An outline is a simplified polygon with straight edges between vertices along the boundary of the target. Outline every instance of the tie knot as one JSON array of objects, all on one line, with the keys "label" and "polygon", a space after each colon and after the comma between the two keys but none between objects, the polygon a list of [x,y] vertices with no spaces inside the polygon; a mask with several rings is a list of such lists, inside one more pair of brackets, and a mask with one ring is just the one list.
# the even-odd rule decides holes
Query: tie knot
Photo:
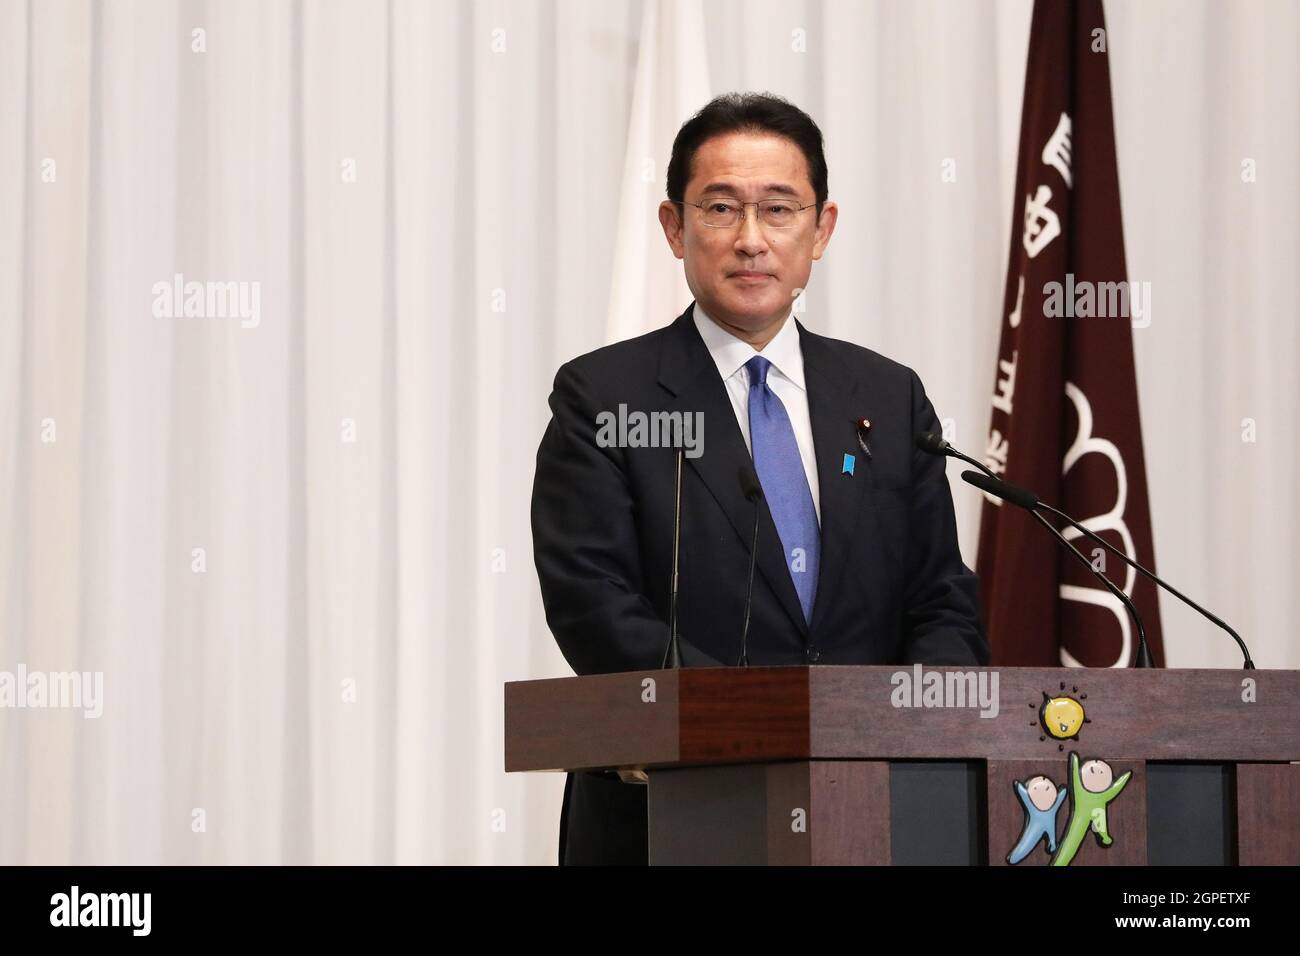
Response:
[{"label": "tie knot", "polygon": [[746,364],[750,379],[751,388],[755,385],[761,386],[766,384],[767,374],[772,362],[760,355],[755,355]]}]

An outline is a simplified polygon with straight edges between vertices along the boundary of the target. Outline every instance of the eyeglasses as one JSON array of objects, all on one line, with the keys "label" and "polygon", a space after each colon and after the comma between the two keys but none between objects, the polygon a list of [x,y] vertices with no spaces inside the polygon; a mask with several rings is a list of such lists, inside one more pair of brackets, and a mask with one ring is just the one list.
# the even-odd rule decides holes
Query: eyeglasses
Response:
[{"label": "eyeglasses", "polygon": [[793,227],[796,223],[798,213],[816,205],[816,203],[803,206],[792,200],[772,199],[746,203],[732,198],[713,198],[704,203],[695,203],[684,201],[674,201],[684,205],[689,205],[701,209],[704,225],[717,228],[733,227],[742,222],[745,215],[745,206],[756,206],[759,218],[767,227],[780,229]]}]

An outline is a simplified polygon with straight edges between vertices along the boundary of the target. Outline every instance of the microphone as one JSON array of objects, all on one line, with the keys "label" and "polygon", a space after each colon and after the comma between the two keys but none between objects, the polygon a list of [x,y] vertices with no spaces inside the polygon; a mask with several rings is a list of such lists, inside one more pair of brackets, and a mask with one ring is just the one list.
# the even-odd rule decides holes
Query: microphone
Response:
[{"label": "microphone", "polygon": [[[1256,669],[1245,642],[1231,626],[1191,599],[1109,542],[1062,511],[1040,500],[1032,492],[1010,485],[997,476],[983,463],[963,454],[940,437],[932,433],[917,434],[915,440],[917,447],[932,454],[939,454],[956,458],[974,466],[1001,485],[1033,498],[1035,510],[1041,508],[1054,514],[1141,574],[1177,598],[1230,635],[1234,640],[1243,654],[1243,669]],[[1013,504],[1025,505],[1013,500]]]},{"label": "microphone", "polygon": [[946,455],[950,453],[957,454],[956,449],[939,434],[927,432],[917,433],[914,439],[916,446],[921,450],[933,454]]},{"label": "microphone", "polygon": [[682,666],[677,628],[677,612],[679,576],[678,571],[680,541],[682,469],[685,448],[679,447],[676,454],[676,472],[672,569],[670,589],[670,637],[662,669],[677,669]]},{"label": "microphone", "polygon": [[[991,477],[968,471],[963,473],[964,480],[1000,498],[1027,510],[1034,511],[1043,504],[1034,493],[994,476]],[[970,479],[965,477],[971,475]]]},{"label": "microphone", "polygon": [[1126,594],[1092,565],[1090,561],[1036,510],[1037,498],[1030,493],[974,471],[968,470],[960,475],[966,482],[988,493],[1028,510],[1053,536],[1085,565],[1089,570],[1127,609],[1138,633],[1138,646],[1136,667],[1148,668],[1152,666],[1142,621],[1135,607]]},{"label": "microphone", "polygon": [[930,454],[954,457],[973,466],[996,480],[1001,480],[983,463],[965,455],[936,433],[923,432],[916,435],[914,441],[917,448]]},{"label": "microphone", "polygon": [[757,553],[757,545],[760,515],[760,504],[763,499],[763,490],[754,467],[747,463],[740,468],[739,477],[741,488],[747,500],[754,503],[754,518],[751,550],[740,654],[737,666],[749,667],[747,652],[747,637],[749,629],[752,603],[752,593]]}]

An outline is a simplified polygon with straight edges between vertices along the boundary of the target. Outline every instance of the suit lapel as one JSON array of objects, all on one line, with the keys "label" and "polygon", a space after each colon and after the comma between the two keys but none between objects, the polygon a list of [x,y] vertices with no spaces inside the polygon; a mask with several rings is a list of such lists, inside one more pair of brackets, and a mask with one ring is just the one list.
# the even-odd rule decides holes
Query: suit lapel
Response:
[{"label": "suit lapel", "polygon": [[[694,324],[691,305],[669,328],[660,360],[659,383],[674,397],[669,410],[702,412],[705,426],[702,455],[685,459],[704,482],[740,538],[745,551],[749,551],[754,520],[753,507],[740,493],[740,469],[753,463],[737,423],[735,411],[716,366]],[[795,626],[806,637],[809,632],[770,512],[764,502],[761,506],[757,567]]]},{"label": "suit lapel", "polygon": [[[838,599],[863,501],[872,483],[871,462],[859,446],[855,421],[872,413],[867,387],[858,385],[845,363],[835,354],[830,340],[809,332],[796,320],[800,336],[818,476],[821,524],[821,550],[818,583],[811,630],[815,637]],[[845,473],[845,454],[854,456],[853,474]]]}]

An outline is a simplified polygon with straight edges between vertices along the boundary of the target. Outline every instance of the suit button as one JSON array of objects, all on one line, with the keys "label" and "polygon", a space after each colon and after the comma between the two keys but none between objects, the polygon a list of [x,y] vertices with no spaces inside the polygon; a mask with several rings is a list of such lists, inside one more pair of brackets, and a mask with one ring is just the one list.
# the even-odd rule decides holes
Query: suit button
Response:
[{"label": "suit button", "polygon": [[814,648],[808,648],[805,652],[805,659],[807,663],[812,664],[817,663],[821,657],[820,651]]}]

